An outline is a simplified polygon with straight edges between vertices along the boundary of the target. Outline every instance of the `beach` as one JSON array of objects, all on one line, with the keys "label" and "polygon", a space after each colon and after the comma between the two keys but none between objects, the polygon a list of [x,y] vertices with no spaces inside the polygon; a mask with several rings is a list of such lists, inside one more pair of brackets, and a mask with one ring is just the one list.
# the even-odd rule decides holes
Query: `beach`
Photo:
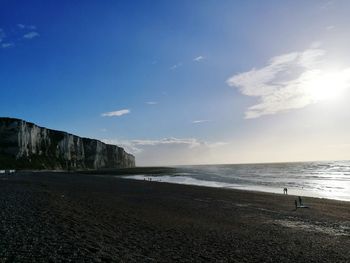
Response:
[{"label": "beach", "polygon": [[303,202],[310,207],[295,210],[294,202],[297,196],[228,189],[224,189],[144,181],[128,180],[105,174],[101,176],[89,174],[42,172],[25,172],[12,175],[0,175],[0,262],[350,262],[350,202],[304,197]]}]

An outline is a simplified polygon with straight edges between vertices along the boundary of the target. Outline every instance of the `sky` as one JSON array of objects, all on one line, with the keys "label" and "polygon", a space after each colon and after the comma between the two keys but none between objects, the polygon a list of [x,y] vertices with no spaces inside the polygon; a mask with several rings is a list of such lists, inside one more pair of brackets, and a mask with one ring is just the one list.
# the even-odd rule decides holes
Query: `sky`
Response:
[{"label": "sky", "polygon": [[140,166],[196,164],[278,162],[350,159],[350,30],[350,0],[233,1],[217,0],[169,1],[90,1],[0,0],[0,116],[21,118],[39,125],[122,146],[136,156],[136,163]]}]

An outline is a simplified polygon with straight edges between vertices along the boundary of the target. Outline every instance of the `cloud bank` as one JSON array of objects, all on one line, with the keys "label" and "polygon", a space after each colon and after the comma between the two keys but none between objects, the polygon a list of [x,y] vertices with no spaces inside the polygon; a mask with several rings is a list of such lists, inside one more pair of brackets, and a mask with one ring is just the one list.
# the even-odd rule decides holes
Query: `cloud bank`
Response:
[{"label": "cloud bank", "polygon": [[258,97],[258,103],[248,108],[245,114],[245,118],[250,119],[260,117],[264,115],[269,115],[294,109],[299,109],[311,104],[316,103],[335,93],[332,89],[344,89],[350,87],[350,68],[345,68],[332,71],[326,68],[327,62],[325,56],[327,51],[317,48],[311,48],[301,52],[295,52],[284,54],[271,58],[266,66],[258,69],[254,68],[249,71],[237,74],[227,80],[227,85],[238,88],[243,95]]},{"label": "cloud bank", "polygon": [[127,151],[134,154],[139,165],[165,165],[188,164],[208,162],[210,159],[212,149],[225,145],[227,143],[217,142],[212,143],[199,140],[195,138],[179,138],[171,137],[169,138],[164,138],[156,140],[127,140],[105,139],[101,140],[106,143],[120,145]]}]

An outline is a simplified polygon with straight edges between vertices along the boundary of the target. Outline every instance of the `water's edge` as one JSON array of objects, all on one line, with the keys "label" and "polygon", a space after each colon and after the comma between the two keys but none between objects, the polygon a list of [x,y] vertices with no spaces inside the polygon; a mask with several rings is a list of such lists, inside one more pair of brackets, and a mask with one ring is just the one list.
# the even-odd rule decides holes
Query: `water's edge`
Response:
[{"label": "water's edge", "polygon": [[166,172],[158,174],[145,174],[143,173],[121,176],[126,179],[143,180],[180,184],[244,190],[265,192],[283,194],[283,188],[287,188],[290,195],[315,197],[345,201],[350,201],[350,161],[340,161],[338,162],[289,163],[287,164],[263,164],[241,165],[220,165],[190,166],[178,168],[172,172]]}]

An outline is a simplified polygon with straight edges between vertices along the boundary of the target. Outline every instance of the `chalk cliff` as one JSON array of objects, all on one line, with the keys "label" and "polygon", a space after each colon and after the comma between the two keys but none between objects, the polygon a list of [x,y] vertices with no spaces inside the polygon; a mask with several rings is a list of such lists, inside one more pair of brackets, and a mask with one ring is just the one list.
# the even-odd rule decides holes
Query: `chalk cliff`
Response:
[{"label": "chalk cliff", "polygon": [[10,118],[0,118],[0,169],[53,169],[57,170],[80,169],[122,168],[135,167],[135,160],[134,156],[124,151],[124,149],[114,145],[110,145],[94,139],[83,138],[64,132],[44,128],[23,120]]}]

